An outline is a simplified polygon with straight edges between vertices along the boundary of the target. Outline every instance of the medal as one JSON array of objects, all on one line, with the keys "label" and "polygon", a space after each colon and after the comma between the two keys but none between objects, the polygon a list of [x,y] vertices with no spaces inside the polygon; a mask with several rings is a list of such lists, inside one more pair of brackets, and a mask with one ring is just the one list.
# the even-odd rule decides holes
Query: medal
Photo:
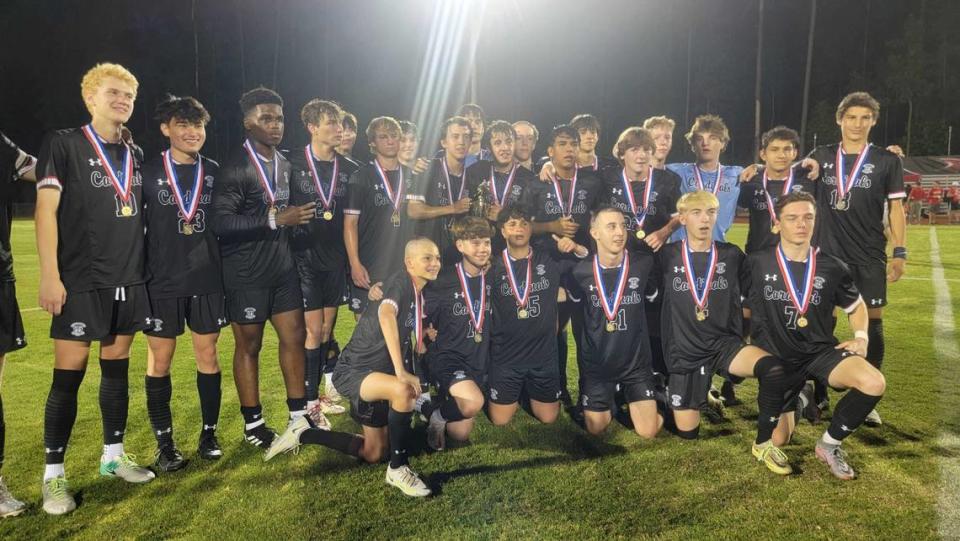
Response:
[{"label": "medal", "polygon": [[648,166],[646,181],[643,194],[642,208],[638,210],[625,168],[622,171],[622,180],[624,188],[624,193],[630,209],[632,217],[637,226],[636,237],[641,240],[647,235],[643,230],[643,226],[646,218],[653,186],[653,170],[652,166]]},{"label": "medal", "polygon": [[383,184],[385,191],[393,209],[391,220],[393,227],[400,227],[400,207],[403,190],[403,166],[398,167],[398,180],[396,193],[392,188],[386,173],[375,158],[374,164]]},{"label": "medal", "polygon": [[[698,190],[705,190],[704,186],[699,165],[694,164],[694,173],[696,185]],[[722,166],[718,162],[717,177],[714,187],[711,191],[715,196],[717,194],[721,185],[722,179]]]},{"label": "medal", "polygon": [[486,310],[486,303],[487,299],[486,290],[485,274],[482,270],[479,276],[480,280],[480,289],[481,295],[478,303],[478,311],[474,312],[474,301],[470,292],[469,281],[469,277],[463,267],[462,263],[457,263],[456,268],[461,287],[463,297],[467,306],[471,324],[475,332],[474,339],[475,343],[480,343],[482,339],[482,333]]},{"label": "medal", "polygon": [[696,317],[698,321],[703,321],[707,319],[708,315],[707,305],[713,277],[716,270],[718,257],[715,242],[712,242],[708,253],[708,259],[707,270],[702,291],[697,286],[698,282],[687,240],[682,239],[681,254],[684,266],[684,270],[691,295],[695,303]]},{"label": "medal", "polygon": [[777,261],[783,277],[789,297],[798,314],[796,325],[801,328],[808,326],[808,320],[805,315],[809,308],[813,290],[813,284],[816,271],[816,257],[818,250],[811,245],[805,266],[802,292],[798,293],[786,258],[782,249],[782,245],[778,244],[776,253]]},{"label": "medal", "polygon": [[849,176],[845,178],[844,174],[843,147],[842,142],[838,145],[835,162],[836,172],[836,204],[834,205],[837,210],[844,210],[849,206],[848,196],[855,184],[868,155],[871,144],[867,143],[859,153]]},{"label": "medal", "polygon": [[273,179],[274,185],[272,186],[261,161],[249,139],[246,139],[243,145],[248,155],[249,160],[253,164],[262,187],[269,200],[270,207],[274,207],[276,203],[275,186],[278,179],[279,171],[279,157],[275,156],[273,161],[274,165],[274,174]]},{"label": "medal", "polygon": [[83,126],[81,130],[92,147],[108,177],[122,205],[120,212],[123,217],[130,217],[134,213],[130,201],[133,175],[133,159],[130,147],[124,143],[125,149],[122,166],[122,173],[118,175],[100,142],[100,138],[94,131],[91,124]]},{"label": "medal", "polygon": [[[762,179],[762,185],[766,202],[767,210],[770,217],[771,229],[771,233],[775,234],[779,234],[780,229],[775,210],[775,203],[772,198],[768,189],[768,177],[766,168],[764,168]],[[794,169],[790,168],[788,177],[784,180],[784,184],[781,190],[780,198],[790,193],[794,180]]]},{"label": "medal", "polygon": [[602,272],[599,260],[599,256],[595,254],[593,260],[593,269],[594,283],[597,289],[601,307],[607,320],[605,329],[609,332],[614,332],[617,327],[616,320],[618,315],[629,273],[629,259],[628,254],[625,250],[623,253],[623,260],[619,267],[619,274],[617,280],[613,299],[607,293],[602,278]]},{"label": "medal", "polygon": [[167,150],[162,153],[163,163],[167,180],[184,223],[181,229],[183,234],[189,235],[193,233],[193,228],[190,224],[199,208],[203,186],[204,170],[202,163],[202,157],[198,155],[193,189],[189,194],[191,198],[189,203],[181,192],[171,151]]},{"label": "medal", "polygon": [[570,188],[568,202],[564,204],[564,199],[562,195],[562,190],[559,182],[560,178],[556,178],[552,181],[555,193],[558,203],[561,207],[561,212],[563,216],[572,216],[572,211],[576,193],[577,177],[577,169],[575,169]]},{"label": "medal", "polygon": [[494,166],[491,166],[491,193],[495,204],[499,206],[503,206],[510,192],[511,187],[514,181],[514,178],[518,165],[514,164],[504,184],[502,191],[502,196],[498,195],[498,190],[496,186],[496,178]]},{"label": "medal", "polygon": [[530,316],[526,306],[528,302],[532,280],[532,248],[526,257],[527,261],[526,276],[522,294],[521,295],[516,279],[512,263],[507,248],[502,251],[502,256],[507,274],[509,284],[518,307],[517,315],[519,319],[526,319]]},{"label": "medal", "polygon": [[308,168],[324,210],[322,216],[324,220],[332,220],[333,216],[332,207],[334,200],[338,180],[339,164],[336,154],[334,154],[331,179],[329,185],[329,193],[324,193],[319,175],[316,168],[311,146],[308,144],[304,149],[306,161]]},{"label": "medal", "polygon": [[780,233],[780,229],[779,225],[773,224],[770,229],[771,233],[775,235]]},{"label": "medal", "polygon": [[845,210],[847,207],[847,202],[843,200],[840,201],[837,201],[836,205],[835,203],[835,209],[840,210]]}]

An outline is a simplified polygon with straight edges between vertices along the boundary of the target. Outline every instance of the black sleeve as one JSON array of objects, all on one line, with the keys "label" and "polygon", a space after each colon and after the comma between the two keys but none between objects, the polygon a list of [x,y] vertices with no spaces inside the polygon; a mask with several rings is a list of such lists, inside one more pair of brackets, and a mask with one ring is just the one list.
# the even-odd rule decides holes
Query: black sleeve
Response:
[{"label": "black sleeve", "polygon": [[752,196],[752,192],[754,187],[753,181],[741,184],[741,188],[738,197],[737,207],[749,209]]},{"label": "black sleeve", "polygon": [[366,208],[365,204],[369,197],[368,191],[363,181],[361,170],[357,169],[350,177],[347,187],[347,205],[345,213],[350,214],[361,214]]},{"label": "black sleeve", "polygon": [[269,229],[268,216],[251,216],[239,214],[245,197],[242,175],[237,167],[228,167],[214,185],[212,207],[214,218],[214,230],[220,239],[226,241],[234,241],[241,240],[253,233],[262,232]]},{"label": "black sleeve", "polygon": [[67,152],[63,144],[63,137],[55,132],[51,132],[44,139],[40,151],[36,170],[37,184],[37,189],[48,188],[64,189],[64,185],[68,180]]}]

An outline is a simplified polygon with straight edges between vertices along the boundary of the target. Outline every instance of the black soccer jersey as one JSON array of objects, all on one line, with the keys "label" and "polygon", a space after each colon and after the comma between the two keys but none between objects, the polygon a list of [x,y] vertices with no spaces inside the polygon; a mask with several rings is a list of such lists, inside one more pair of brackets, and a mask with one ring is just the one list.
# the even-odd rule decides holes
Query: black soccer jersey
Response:
[{"label": "black soccer jersey", "polygon": [[18,177],[31,169],[35,164],[35,159],[21,150],[17,145],[0,132],[0,282],[15,281],[10,237],[12,226],[12,216],[13,186]]},{"label": "black soccer jersey", "polygon": [[[898,156],[882,148],[871,144],[857,177],[841,202],[837,196],[838,175],[836,169],[838,143],[817,148],[809,155],[820,164],[820,176],[817,188],[818,214],[815,241],[823,250],[849,264],[863,265],[876,261],[886,261],[883,215],[887,200],[902,199],[906,196],[903,183],[903,168]],[[856,164],[858,155],[853,154],[843,154],[843,179],[849,182],[851,172]]]},{"label": "black soccer jersey", "polygon": [[[757,345],[789,362],[801,365],[828,348],[834,347],[838,342],[833,333],[834,326],[833,319],[834,308],[839,306],[849,313],[861,302],[859,293],[846,265],[838,259],[818,251],[816,257],[816,268],[812,280],[809,305],[803,315],[807,326],[797,325],[801,316],[787,289],[786,277],[777,260],[777,247],[771,247],[752,254],[746,259],[750,270],[750,302],[752,313],[752,334]],[[806,263],[786,260],[797,293],[802,304]]]},{"label": "black soccer jersey", "polygon": [[[403,265],[403,254],[406,243],[414,236],[414,225],[406,213],[407,185],[411,179],[409,169],[401,165],[398,170],[385,171],[387,185],[379,175],[377,163],[372,162],[356,170],[349,180],[348,201],[344,214],[358,215],[358,249],[361,262],[367,269],[371,282],[383,281]],[[397,211],[390,197],[397,197]]]},{"label": "black soccer jersey", "polygon": [[356,371],[375,371],[394,375],[393,364],[390,357],[379,321],[379,309],[382,304],[391,304],[396,308],[401,350],[401,355],[405,357],[415,335],[416,312],[415,308],[416,296],[412,279],[405,269],[394,273],[383,283],[383,296],[381,301],[371,301],[362,314],[348,343],[342,353],[339,362]]},{"label": "black soccer jersey", "polygon": [[[645,242],[635,236],[639,226],[638,221],[642,220],[644,234],[650,235],[667,225],[676,212],[676,204],[680,197],[679,177],[671,171],[653,168],[653,181],[648,195],[646,182],[628,182],[635,206],[632,210],[627,194],[622,167],[606,169],[604,176],[608,198],[604,203],[624,212],[628,233],[628,249],[633,251],[649,249]],[[644,202],[646,198],[647,203],[645,212]]]},{"label": "black soccer jersey", "polygon": [[[555,182],[546,182],[534,181],[527,186],[526,202],[534,213],[533,219],[537,222],[549,222],[559,219],[565,215],[571,215],[580,226],[574,238],[577,243],[592,250],[592,240],[589,234],[589,226],[592,212],[606,203],[607,193],[606,185],[601,178],[593,174],[588,169],[580,168],[572,179],[562,179]],[[533,238],[531,242],[535,249],[547,251],[559,259],[570,257],[561,257],[556,251],[556,244],[550,234],[541,234]]]},{"label": "black soccer jersey", "polygon": [[[682,374],[694,371],[708,358],[718,351],[718,343],[731,336],[743,336],[742,296],[747,290],[748,271],[743,263],[744,255],[738,246],[723,242],[713,242],[716,258],[712,279],[708,280],[709,252],[691,252],[692,269],[684,262],[683,241],[666,244],[659,252],[660,290],[662,298],[661,329],[665,362],[670,373]],[[702,320],[697,316],[698,308],[689,284],[691,269],[696,287],[695,293],[701,296],[706,292],[706,317]]]},{"label": "black soccer jersey", "polygon": [[[492,307],[489,301],[489,294],[492,284],[488,282],[489,272],[485,279],[480,276],[471,277],[464,272],[468,296],[464,291],[458,268],[454,265],[443,268],[437,279],[424,289],[427,318],[437,331],[437,340],[430,346],[427,356],[429,365],[456,362],[470,367],[474,372],[485,373],[489,351]],[[476,324],[481,325],[479,343],[476,338]],[[486,282],[482,291],[481,282]]]},{"label": "black soccer jersey", "polygon": [[[289,229],[278,225],[276,229],[270,229],[268,217],[271,206],[281,211],[289,205],[291,166],[280,151],[274,153],[275,158],[269,161],[257,154],[251,157],[245,148],[241,148],[223,168],[214,186],[213,199],[214,229],[219,238],[223,269],[224,288],[240,290],[274,288],[286,282],[295,271],[293,259],[288,240]],[[261,179],[262,170],[267,179]],[[261,169],[255,163],[256,158]]]},{"label": "black soccer jersey", "polygon": [[[446,165],[445,157],[439,157],[431,160],[429,168],[414,179],[408,199],[419,201],[431,207],[441,207],[451,205],[464,197],[472,196],[464,180],[464,174],[456,175],[449,171]],[[442,254],[447,253],[453,244],[453,240],[449,232],[449,226],[458,215],[448,215],[443,217],[420,220],[415,220],[415,229],[417,234],[428,238],[434,241]]]},{"label": "black soccer jersey", "polygon": [[[82,129],[67,129],[48,134],[41,147],[36,173],[39,189],[60,189],[61,193],[57,214],[58,236],[58,266],[62,282],[68,292],[81,292],[90,290],[141,284],[144,280],[144,231],[141,210],[141,171],[133,151],[121,143],[112,144],[92,135],[103,150],[103,155],[99,154]],[[127,192],[116,186],[106,167],[112,167],[118,181],[129,185],[129,194],[126,200],[119,194]],[[128,156],[131,163],[131,178],[125,179],[124,164]]]},{"label": "black soccer jersey", "polygon": [[[313,270],[345,272],[346,255],[343,237],[343,213],[348,201],[348,179],[359,167],[354,161],[336,153],[333,161],[319,161],[307,147],[292,151],[289,156],[293,172],[290,201],[292,205],[303,205],[315,201],[317,206],[314,217],[309,223],[294,228],[291,232],[291,244],[296,258]],[[307,160],[309,155],[312,165]]]},{"label": "black soccer jersey", "polygon": [[772,231],[772,218],[774,210],[770,203],[774,206],[784,194],[786,188],[788,193],[804,192],[813,195],[816,189],[816,183],[807,179],[808,170],[796,167],[792,171],[792,181],[787,188],[787,179],[775,180],[769,179],[765,190],[763,183],[763,171],[750,181],[741,185],[738,201],[738,206],[749,210],[749,230],[745,250],[747,254],[775,245],[779,242],[779,234]]},{"label": "black soccer jersey", "polygon": [[[212,197],[215,181],[219,175],[219,164],[203,156],[201,169],[197,164],[178,164],[171,161],[179,193],[174,191],[164,165],[164,159],[161,155],[143,166],[143,207],[146,230],[146,269],[148,291],[152,298],[182,297],[220,293],[222,285],[219,245],[211,224]],[[195,182],[201,172],[199,185]],[[192,208],[195,200],[196,208]]]},{"label": "black soccer jersey", "polygon": [[[583,260],[573,268],[572,273],[576,286],[585,297],[581,303],[584,313],[584,328],[580,343],[582,362],[581,370],[589,376],[606,380],[614,380],[639,368],[651,371],[651,359],[645,302],[645,295],[655,293],[656,286],[649,280],[655,263],[653,254],[647,252],[628,252],[627,267],[604,268],[596,262],[596,255]],[[618,286],[623,271],[623,290],[618,297],[622,300],[617,308]],[[595,269],[599,271],[603,294],[597,284]],[[607,316],[607,309],[615,316],[611,322]],[[603,293],[607,299],[604,307]]]}]

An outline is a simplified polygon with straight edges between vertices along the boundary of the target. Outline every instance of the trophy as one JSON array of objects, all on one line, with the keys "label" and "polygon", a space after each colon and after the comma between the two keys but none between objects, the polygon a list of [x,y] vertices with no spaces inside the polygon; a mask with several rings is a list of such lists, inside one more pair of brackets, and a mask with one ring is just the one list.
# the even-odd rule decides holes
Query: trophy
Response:
[{"label": "trophy", "polygon": [[479,184],[472,197],[469,212],[471,216],[486,218],[490,206],[491,195],[489,181],[484,181]]}]

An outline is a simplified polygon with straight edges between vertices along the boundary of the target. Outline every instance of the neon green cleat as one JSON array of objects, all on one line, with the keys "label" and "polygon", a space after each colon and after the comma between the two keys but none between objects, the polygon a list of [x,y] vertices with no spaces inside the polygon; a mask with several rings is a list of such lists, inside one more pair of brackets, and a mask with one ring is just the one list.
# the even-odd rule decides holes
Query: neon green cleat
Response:
[{"label": "neon green cleat", "polygon": [[793,471],[789,463],[789,459],[783,451],[774,445],[770,440],[765,443],[757,445],[755,442],[752,446],[752,453],[758,462],[762,462],[769,470],[779,475],[790,475]]}]

